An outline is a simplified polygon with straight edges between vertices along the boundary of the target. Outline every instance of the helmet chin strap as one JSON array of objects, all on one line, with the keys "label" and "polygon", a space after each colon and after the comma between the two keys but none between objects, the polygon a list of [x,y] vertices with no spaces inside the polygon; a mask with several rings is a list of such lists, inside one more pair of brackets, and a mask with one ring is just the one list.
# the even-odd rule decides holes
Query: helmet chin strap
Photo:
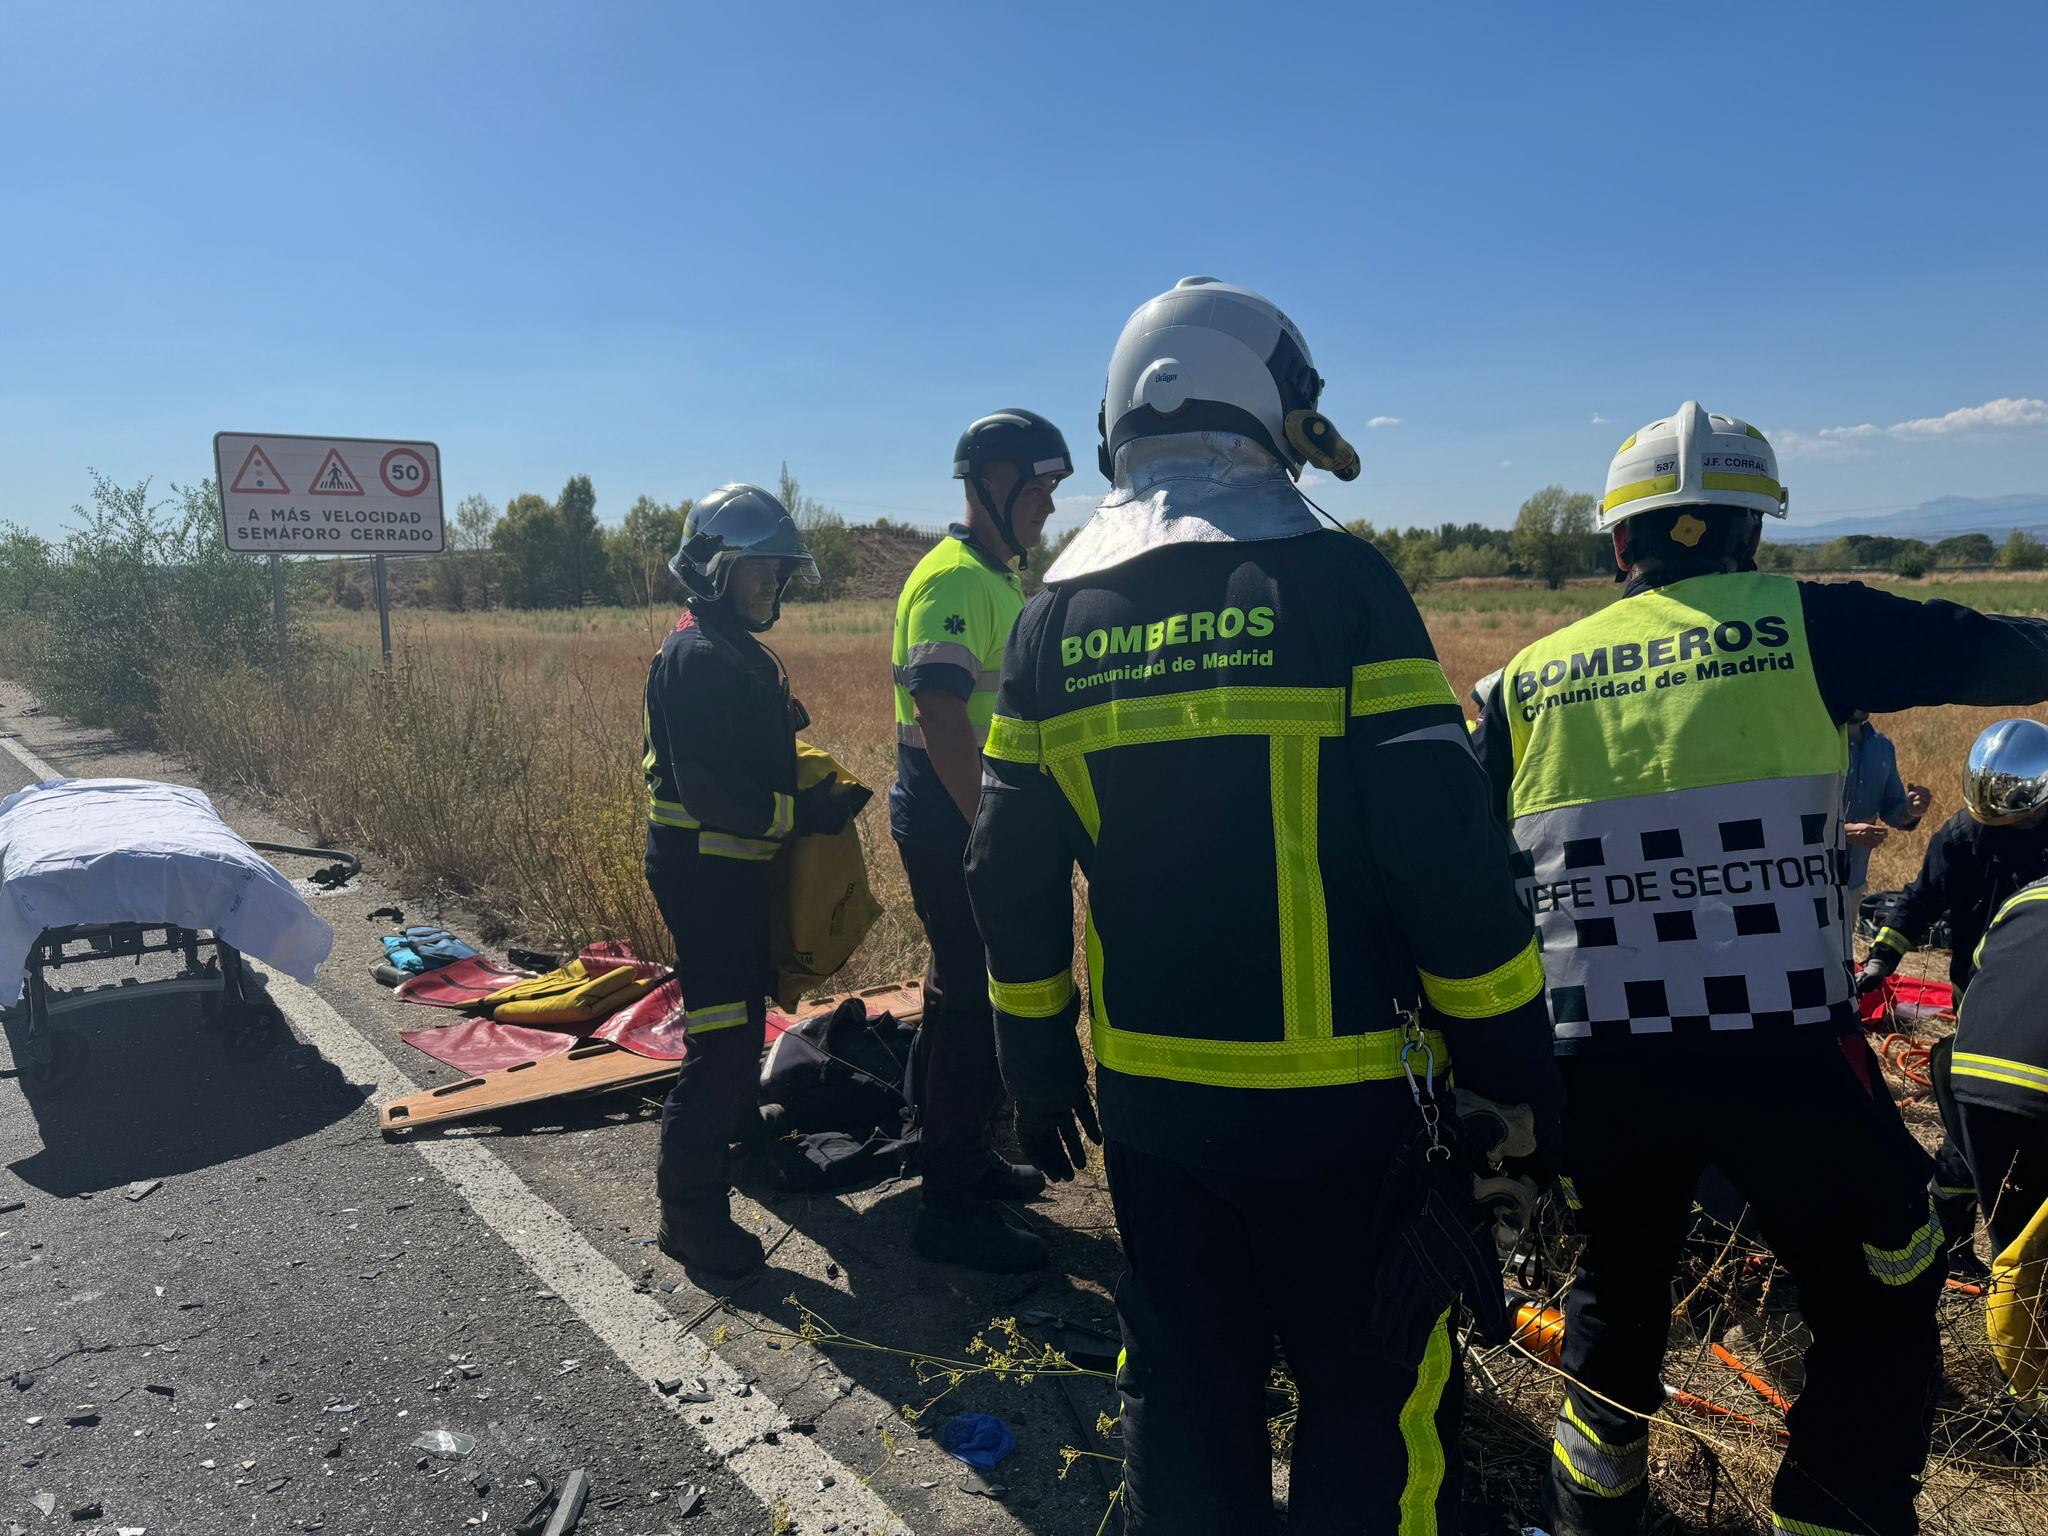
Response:
[{"label": "helmet chin strap", "polygon": [[968,483],[973,489],[977,500],[993,522],[1000,537],[1016,561],[1020,570],[1029,568],[1029,553],[1021,546],[1014,530],[1014,507],[1023,490],[1029,482],[1020,472],[1020,477],[1005,500],[1001,512],[997,511],[985,480],[980,475],[968,477]]}]

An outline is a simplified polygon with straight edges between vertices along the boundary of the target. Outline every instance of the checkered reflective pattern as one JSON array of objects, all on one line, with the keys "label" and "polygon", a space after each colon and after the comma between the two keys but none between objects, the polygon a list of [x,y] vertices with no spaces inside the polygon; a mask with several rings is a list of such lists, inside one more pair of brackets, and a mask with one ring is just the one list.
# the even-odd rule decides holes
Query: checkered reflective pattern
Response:
[{"label": "checkered reflective pattern", "polygon": [[1847,868],[1840,827],[1841,779],[1819,775],[1669,792],[1556,810],[1519,818],[1514,825],[1520,891],[1536,917],[1556,1037],[1563,1040],[1796,1028],[1837,1018],[1850,1005],[1849,928],[1842,918],[1840,889]]}]

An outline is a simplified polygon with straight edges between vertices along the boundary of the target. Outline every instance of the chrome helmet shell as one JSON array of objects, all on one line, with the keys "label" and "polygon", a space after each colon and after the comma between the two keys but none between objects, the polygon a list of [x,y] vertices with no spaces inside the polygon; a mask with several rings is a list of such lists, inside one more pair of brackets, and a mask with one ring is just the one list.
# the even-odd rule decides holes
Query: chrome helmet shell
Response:
[{"label": "chrome helmet shell", "polygon": [[1998,722],[1979,735],[1970,752],[1964,776],[1964,801],[1973,819],[1984,825],[2013,824],[2048,806],[2048,727],[2031,719],[2020,718]]}]

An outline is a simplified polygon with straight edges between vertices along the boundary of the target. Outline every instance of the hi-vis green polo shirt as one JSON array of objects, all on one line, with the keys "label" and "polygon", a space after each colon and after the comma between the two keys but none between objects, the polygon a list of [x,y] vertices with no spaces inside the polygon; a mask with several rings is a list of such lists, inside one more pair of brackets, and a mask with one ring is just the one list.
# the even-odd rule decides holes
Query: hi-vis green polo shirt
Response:
[{"label": "hi-vis green polo shirt", "polygon": [[987,740],[1007,640],[1025,601],[1020,578],[1012,568],[974,541],[965,525],[955,524],[914,569],[898,600],[892,649],[895,723],[899,748],[898,776],[889,796],[892,835],[901,842],[937,835],[959,842],[967,830],[958,808],[934,768],[915,717],[913,696],[929,691],[949,693],[966,701],[970,720],[980,740]]}]

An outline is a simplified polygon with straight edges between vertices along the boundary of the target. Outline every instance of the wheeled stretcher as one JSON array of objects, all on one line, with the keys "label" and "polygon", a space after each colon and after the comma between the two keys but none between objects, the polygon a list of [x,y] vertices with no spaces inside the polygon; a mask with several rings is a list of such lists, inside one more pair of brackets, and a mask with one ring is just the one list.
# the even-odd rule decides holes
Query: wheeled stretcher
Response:
[{"label": "wheeled stretcher", "polygon": [[[78,1076],[86,1058],[82,1040],[54,1026],[65,1014],[100,1003],[196,993],[202,1018],[236,1054],[259,1054],[273,1044],[282,1023],[254,985],[242,957],[246,953],[308,983],[333,945],[332,930],[258,850],[332,860],[312,877],[315,884],[341,885],[360,867],[354,857],[336,851],[247,842],[232,831],[198,789],[140,780],[48,780],[0,800],[0,968],[18,960],[17,1064],[29,1088],[53,1092]],[[86,988],[56,989],[49,974],[65,967],[149,955],[182,956],[180,973],[163,979],[129,978]]]}]

